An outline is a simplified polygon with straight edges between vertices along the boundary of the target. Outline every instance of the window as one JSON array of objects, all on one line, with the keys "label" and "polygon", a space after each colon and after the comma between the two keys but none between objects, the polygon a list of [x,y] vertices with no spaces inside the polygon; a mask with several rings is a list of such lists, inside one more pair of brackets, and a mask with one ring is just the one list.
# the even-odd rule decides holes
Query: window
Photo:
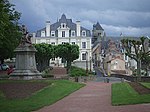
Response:
[{"label": "window", "polygon": [[41,31],[41,37],[45,37],[45,31]]},{"label": "window", "polygon": [[72,45],[76,44],[74,43],[76,42],[72,42]]},{"label": "window", "polygon": [[52,45],[55,45],[55,42],[51,42]]},{"label": "window", "polygon": [[125,60],[129,59],[128,58],[125,54]]},{"label": "window", "polygon": [[98,36],[101,36],[101,33],[98,33]]},{"label": "window", "polygon": [[75,37],[75,31],[71,31],[71,37]]},{"label": "window", "polygon": [[83,53],[82,56],[82,60],[86,60],[86,53]]},{"label": "window", "polygon": [[82,31],[82,36],[85,37],[86,35],[86,31]]},{"label": "window", "polygon": [[86,48],[86,42],[82,42],[82,48]]},{"label": "window", "polygon": [[62,42],[62,44],[66,44],[68,42]]},{"label": "window", "polygon": [[65,37],[65,31],[62,31],[62,37]]},{"label": "window", "polygon": [[66,23],[61,23],[60,28],[64,29],[65,28],[67,27]]},{"label": "window", "polygon": [[55,31],[51,31],[51,37],[55,37]]}]

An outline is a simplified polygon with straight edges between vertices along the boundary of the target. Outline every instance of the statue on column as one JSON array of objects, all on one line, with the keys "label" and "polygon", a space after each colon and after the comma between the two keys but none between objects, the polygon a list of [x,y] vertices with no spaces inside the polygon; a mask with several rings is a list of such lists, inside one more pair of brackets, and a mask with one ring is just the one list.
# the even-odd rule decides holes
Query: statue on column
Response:
[{"label": "statue on column", "polygon": [[21,45],[23,44],[23,45],[27,43],[30,44],[32,44],[31,39],[32,36],[28,34],[30,33],[28,32],[26,26],[24,25],[23,24],[21,28],[22,32]]},{"label": "statue on column", "polygon": [[37,70],[36,65],[35,54],[37,50],[35,48],[32,44],[31,39],[32,35],[29,34],[26,27],[24,26],[26,25],[21,25],[23,26],[19,29],[22,31],[22,36],[20,44],[14,51],[16,55],[16,60],[15,69],[11,75],[10,73],[10,79],[21,80],[39,79],[43,78],[41,77],[41,73]]}]

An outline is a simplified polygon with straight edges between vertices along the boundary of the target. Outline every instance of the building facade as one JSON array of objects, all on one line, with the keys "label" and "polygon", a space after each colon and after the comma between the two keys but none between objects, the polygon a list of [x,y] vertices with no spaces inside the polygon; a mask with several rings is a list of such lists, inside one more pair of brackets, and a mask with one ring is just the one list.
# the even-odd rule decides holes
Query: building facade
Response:
[{"label": "building facade", "polygon": [[113,74],[119,73],[120,74],[126,74],[125,63],[125,61],[123,55],[117,47],[116,44],[117,43],[112,40],[108,40],[108,48],[106,49],[104,61],[104,68],[106,72],[108,75]]},{"label": "building facade", "polygon": [[103,52],[104,52],[103,48],[103,44],[105,40],[106,36],[104,30],[99,23],[98,21],[97,23],[93,25],[92,36],[92,52],[93,62],[95,66],[96,67],[100,67],[103,60]]},{"label": "building facade", "polygon": [[[79,58],[73,62],[73,65],[80,67],[85,69],[86,68],[86,64],[87,60],[89,65],[88,68],[89,69],[90,69],[90,65],[91,53],[91,34],[90,30],[86,29],[87,28],[82,27],[80,21],[76,21],[76,23],[74,23],[73,24],[72,19],[67,19],[64,13],[59,20],[55,23],[51,24],[50,21],[47,21],[46,23],[46,27],[37,31],[36,33],[33,33],[32,43],[38,44],[39,43],[46,43],[54,45],[63,44],[65,43],[76,44],[79,46],[79,52],[80,50]],[[51,59],[50,62],[51,67],[54,63],[55,66],[63,66],[62,59],[58,58],[54,59]]]}]

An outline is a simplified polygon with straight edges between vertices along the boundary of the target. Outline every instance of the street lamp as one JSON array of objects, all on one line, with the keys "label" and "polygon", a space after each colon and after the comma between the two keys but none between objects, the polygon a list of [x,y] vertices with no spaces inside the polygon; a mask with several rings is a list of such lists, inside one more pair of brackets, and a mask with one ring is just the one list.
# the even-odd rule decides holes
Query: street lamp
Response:
[{"label": "street lamp", "polygon": [[91,63],[92,59],[91,61],[92,58],[90,56],[90,73],[91,71]]},{"label": "street lamp", "polygon": [[86,74],[88,74],[88,52],[86,50]]}]

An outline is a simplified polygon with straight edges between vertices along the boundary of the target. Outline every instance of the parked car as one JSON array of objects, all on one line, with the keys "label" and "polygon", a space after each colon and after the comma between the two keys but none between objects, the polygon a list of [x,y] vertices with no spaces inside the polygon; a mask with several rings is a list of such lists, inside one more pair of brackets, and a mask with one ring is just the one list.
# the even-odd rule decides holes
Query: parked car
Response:
[{"label": "parked car", "polygon": [[0,70],[4,70],[5,71],[9,69],[9,66],[5,64],[0,64]]}]

